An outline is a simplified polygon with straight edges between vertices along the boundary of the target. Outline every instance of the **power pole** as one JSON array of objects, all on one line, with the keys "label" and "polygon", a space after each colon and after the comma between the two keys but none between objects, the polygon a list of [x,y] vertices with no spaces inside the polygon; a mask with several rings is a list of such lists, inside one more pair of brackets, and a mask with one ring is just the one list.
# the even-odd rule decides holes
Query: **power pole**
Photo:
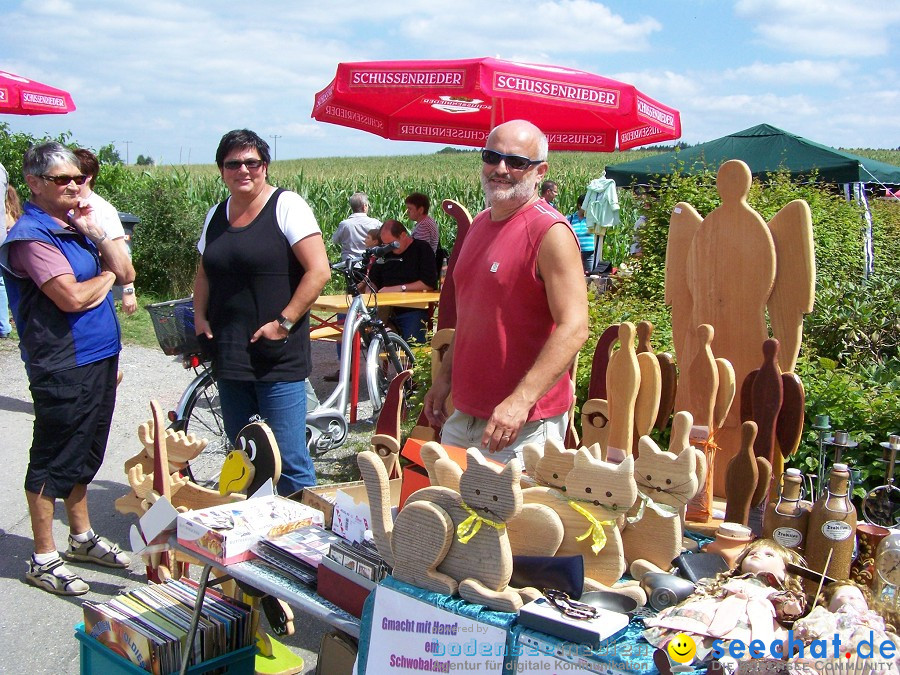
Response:
[{"label": "power pole", "polygon": [[277,139],[283,136],[279,135],[273,135],[275,134],[269,136],[274,140],[273,146],[273,160],[274,162],[277,158]]},{"label": "power pole", "polygon": [[129,154],[130,146],[131,141],[120,141],[126,145],[126,165],[130,164],[130,158]]}]

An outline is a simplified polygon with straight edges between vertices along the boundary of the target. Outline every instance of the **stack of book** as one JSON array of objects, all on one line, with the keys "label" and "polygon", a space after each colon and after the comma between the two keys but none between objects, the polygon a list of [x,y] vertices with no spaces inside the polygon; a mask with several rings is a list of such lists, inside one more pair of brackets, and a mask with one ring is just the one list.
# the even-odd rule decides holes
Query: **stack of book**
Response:
[{"label": "stack of book", "polygon": [[327,555],[330,546],[334,543],[342,541],[340,537],[316,525],[311,525],[272,539],[262,539],[252,548],[255,554],[270,565],[308,585],[315,586],[317,581],[317,569],[323,556]]},{"label": "stack of book", "polygon": [[85,633],[144,670],[156,673],[171,673],[179,670],[184,649],[190,649],[190,665],[196,665],[250,645],[252,641],[250,606],[223,595],[213,589],[207,589],[197,633],[192,646],[187,646],[187,635],[198,592],[197,583],[188,578],[139,588],[124,593],[104,603],[83,602]]}]

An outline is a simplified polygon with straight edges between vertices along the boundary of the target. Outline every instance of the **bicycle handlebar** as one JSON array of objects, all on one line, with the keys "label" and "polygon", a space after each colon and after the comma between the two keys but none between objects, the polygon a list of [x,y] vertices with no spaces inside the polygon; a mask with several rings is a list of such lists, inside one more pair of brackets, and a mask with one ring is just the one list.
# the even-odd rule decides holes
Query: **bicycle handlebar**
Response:
[{"label": "bicycle handlebar", "polygon": [[395,242],[388,244],[374,247],[366,249],[361,256],[350,256],[338,262],[331,264],[330,269],[345,272],[363,263],[373,257],[377,258],[381,258],[393,250],[399,248],[399,242]]}]

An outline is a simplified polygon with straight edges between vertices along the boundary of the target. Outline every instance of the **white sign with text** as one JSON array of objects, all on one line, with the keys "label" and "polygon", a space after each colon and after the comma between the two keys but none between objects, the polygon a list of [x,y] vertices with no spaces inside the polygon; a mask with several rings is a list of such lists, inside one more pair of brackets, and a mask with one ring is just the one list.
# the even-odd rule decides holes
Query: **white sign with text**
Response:
[{"label": "white sign with text", "polygon": [[462,672],[466,673],[501,672],[507,650],[505,630],[436,607],[383,586],[379,586],[376,591],[366,668],[366,672],[371,674],[413,672]]}]

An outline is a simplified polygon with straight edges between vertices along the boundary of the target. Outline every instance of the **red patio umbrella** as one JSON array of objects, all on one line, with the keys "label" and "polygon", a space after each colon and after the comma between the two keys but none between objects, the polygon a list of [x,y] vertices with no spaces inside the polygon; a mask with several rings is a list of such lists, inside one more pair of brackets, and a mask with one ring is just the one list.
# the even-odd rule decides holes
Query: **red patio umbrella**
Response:
[{"label": "red patio umbrella", "polygon": [[0,113],[24,115],[61,114],[74,111],[76,107],[69,93],[62,90],[0,70]]},{"label": "red patio umbrella", "polygon": [[311,116],[316,120],[364,130],[392,140],[423,141],[482,147],[491,128],[510,119],[525,119],[535,123],[547,136],[552,150],[611,151],[621,149],[676,139],[682,135],[679,112],[652,99],[631,85],[583,71],[554,66],[520,63],[491,58],[456,60],[339,63],[334,80],[316,96]]}]

